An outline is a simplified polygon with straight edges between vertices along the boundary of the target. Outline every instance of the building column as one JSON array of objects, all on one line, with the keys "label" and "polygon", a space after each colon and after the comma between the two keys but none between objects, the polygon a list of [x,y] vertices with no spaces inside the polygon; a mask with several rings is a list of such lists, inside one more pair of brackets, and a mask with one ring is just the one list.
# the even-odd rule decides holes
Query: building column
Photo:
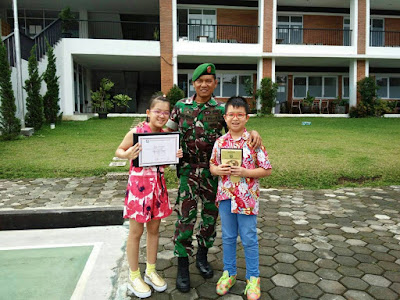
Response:
[{"label": "building column", "polygon": [[[357,86],[357,82],[365,78],[366,76],[366,68],[367,64],[365,60],[357,60],[357,77],[356,88]],[[361,94],[357,93],[357,104],[360,103],[361,100],[360,95]]]},{"label": "building column", "polygon": [[349,70],[349,107],[355,107],[357,104],[357,60],[353,59],[355,60],[350,61]]},{"label": "building column", "polygon": [[64,39],[63,44],[63,53],[64,51],[63,60],[63,75],[59,78],[64,78],[60,83],[60,92],[61,100],[60,102],[62,111],[64,116],[73,115],[75,110],[75,106],[74,83],[74,69],[72,56],[70,50],[66,44],[67,44]]},{"label": "building column", "polygon": [[272,53],[273,37],[275,37],[274,19],[274,15],[276,18],[276,0],[263,0],[264,2],[264,15],[263,26],[264,24],[263,33],[263,52],[267,52]]},{"label": "building column", "polygon": [[275,63],[275,60],[271,58],[263,58],[263,69],[262,78],[268,77],[274,80],[273,81],[274,83],[275,79],[272,78],[274,73],[275,73],[274,67]]},{"label": "building column", "polygon": [[172,88],[174,80],[174,71],[173,48],[173,5],[171,0],[159,0],[160,29],[160,60],[161,82],[161,89],[165,94]]},{"label": "building column", "polygon": [[[89,37],[88,32],[88,22],[86,21],[79,21],[79,38],[87,38]],[[88,14],[87,10],[82,10],[80,11],[79,12],[79,19],[82,20],[88,20]]]},{"label": "building column", "polygon": [[366,34],[367,36],[366,27],[366,22],[369,22],[369,20],[366,20],[367,12],[367,1],[369,0],[358,0],[358,32],[357,53],[360,54],[365,54],[366,52]]},{"label": "building column", "polygon": [[[263,77],[263,58],[259,58],[257,62],[257,84],[256,88],[259,89],[261,86],[261,81]],[[256,108],[258,112],[261,108],[261,104],[259,98],[257,98],[256,101]]]},{"label": "building column", "polygon": [[358,39],[358,0],[351,0],[350,5],[350,19],[351,39],[351,45],[354,50],[355,55],[357,53]]}]

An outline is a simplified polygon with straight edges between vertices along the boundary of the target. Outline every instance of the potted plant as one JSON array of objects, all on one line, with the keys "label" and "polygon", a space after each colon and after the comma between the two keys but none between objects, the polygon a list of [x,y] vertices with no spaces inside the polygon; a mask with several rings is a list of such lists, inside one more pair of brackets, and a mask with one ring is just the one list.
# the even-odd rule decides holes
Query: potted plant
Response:
[{"label": "potted plant", "polygon": [[94,111],[98,113],[100,118],[107,118],[108,111],[116,105],[119,106],[128,106],[128,102],[133,99],[128,96],[121,94],[115,95],[112,99],[110,92],[114,85],[112,81],[106,78],[103,78],[100,83],[100,88],[96,91],[90,91],[91,93],[92,104]]},{"label": "potted plant", "polygon": [[70,7],[65,7],[59,14],[59,18],[60,18],[62,22],[61,25],[62,31],[62,35],[64,38],[68,38],[72,37],[72,31],[71,33],[72,28],[72,24],[73,25],[75,21],[75,17],[73,13],[71,12]]},{"label": "potted plant", "polygon": [[337,97],[333,102],[334,106],[334,112],[337,114],[345,114],[346,112],[346,106],[348,105],[349,101],[348,99],[342,99],[341,97]]},{"label": "potted plant", "polygon": [[307,92],[307,96],[303,99],[302,104],[302,111],[305,112],[311,112],[312,110],[312,106],[315,99],[315,97],[311,96],[310,95],[308,90]]}]

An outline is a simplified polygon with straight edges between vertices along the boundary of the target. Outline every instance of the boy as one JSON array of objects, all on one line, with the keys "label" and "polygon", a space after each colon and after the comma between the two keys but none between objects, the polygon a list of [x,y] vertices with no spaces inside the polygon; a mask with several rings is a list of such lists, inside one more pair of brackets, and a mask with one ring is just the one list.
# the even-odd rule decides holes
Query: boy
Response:
[{"label": "boy", "polygon": [[[243,97],[231,97],[226,103],[224,119],[230,131],[216,140],[210,161],[210,170],[212,174],[219,176],[216,203],[219,207],[219,212],[221,217],[224,271],[217,284],[216,291],[220,296],[226,294],[236,281],[236,241],[239,233],[245,252],[247,285],[245,291],[249,300],[259,299],[261,295],[260,288],[257,228],[257,217],[259,206],[258,202],[259,194],[259,178],[271,175],[271,167],[266,150],[263,146],[256,149],[249,144],[249,134],[245,127],[249,117],[249,106]],[[242,160],[241,165],[235,166],[231,163],[221,164],[221,151],[225,148],[231,148],[242,149]]]}]

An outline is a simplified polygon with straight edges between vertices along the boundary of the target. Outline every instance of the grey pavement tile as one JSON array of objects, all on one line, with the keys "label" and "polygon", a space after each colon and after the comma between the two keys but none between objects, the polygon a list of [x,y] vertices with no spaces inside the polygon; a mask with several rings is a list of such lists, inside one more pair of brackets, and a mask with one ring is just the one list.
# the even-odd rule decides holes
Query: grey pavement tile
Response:
[{"label": "grey pavement tile", "polygon": [[388,288],[377,286],[373,286],[369,288],[368,291],[375,299],[388,300],[396,300],[400,299],[398,297],[399,295],[392,290]]},{"label": "grey pavement tile", "polygon": [[304,297],[308,297],[313,298],[315,299],[320,297],[323,293],[323,292],[317,285],[306,283],[299,283],[294,289],[302,298]]}]

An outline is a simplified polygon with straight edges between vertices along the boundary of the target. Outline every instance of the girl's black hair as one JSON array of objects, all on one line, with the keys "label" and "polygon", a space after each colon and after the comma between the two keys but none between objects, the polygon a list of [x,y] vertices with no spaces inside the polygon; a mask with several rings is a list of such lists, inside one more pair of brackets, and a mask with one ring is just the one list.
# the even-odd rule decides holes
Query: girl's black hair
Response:
[{"label": "girl's black hair", "polygon": [[248,114],[250,113],[250,109],[246,99],[240,96],[231,96],[226,103],[225,107],[225,111],[227,111],[228,107],[228,106],[237,107],[244,107],[246,112],[246,114]]},{"label": "girl's black hair", "polygon": [[[150,98],[149,105],[149,109],[150,109],[155,106],[157,100],[158,101],[163,102],[167,102],[170,106],[170,103],[168,99],[163,95],[154,95]],[[146,118],[146,122],[148,122],[150,121],[148,115]]]}]

